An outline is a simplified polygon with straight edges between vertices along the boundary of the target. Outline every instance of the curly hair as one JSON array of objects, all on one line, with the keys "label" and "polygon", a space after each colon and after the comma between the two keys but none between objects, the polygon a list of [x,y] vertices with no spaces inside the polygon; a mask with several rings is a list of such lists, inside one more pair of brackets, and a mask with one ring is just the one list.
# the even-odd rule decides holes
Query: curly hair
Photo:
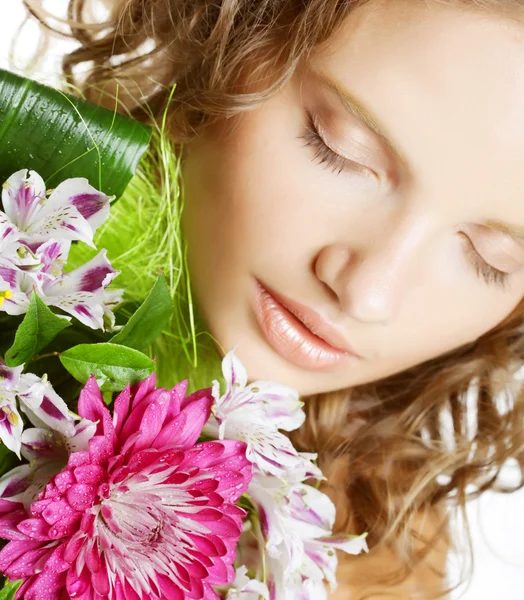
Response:
[{"label": "curly hair", "polygon": [[[474,342],[386,379],[336,392],[315,395],[306,400],[307,421],[292,439],[300,449],[319,452],[319,464],[327,478],[324,488],[337,505],[337,532],[369,532],[370,556],[347,558],[359,567],[352,574],[361,581],[362,596],[370,595],[365,582],[390,586],[405,579],[439,542],[448,538],[450,509],[464,512],[466,501],[489,489],[509,492],[524,486],[524,392],[515,374],[524,362],[524,301],[509,316]],[[120,100],[124,109],[144,121],[162,113],[169,100],[170,131],[177,142],[188,142],[205,127],[257,105],[278,92],[314,51],[327,42],[349,13],[368,0],[108,0],[109,18],[103,23],[91,23],[85,14],[86,0],[69,0],[68,24],[79,47],[63,58],[63,71],[68,80],[82,88],[89,99],[99,103],[112,103],[116,82],[126,91]],[[523,0],[431,0],[499,13],[524,8]],[[498,475],[510,457],[519,467],[520,481],[507,486]],[[380,547],[396,558],[391,568],[377,566],[372,559]],[[420,517],[431,515],[436,525],[421,534]],[[24,0],[31,11],[45,23],[45,17],[35,0]],[[174,83],[176,92],[169,98]]]}]

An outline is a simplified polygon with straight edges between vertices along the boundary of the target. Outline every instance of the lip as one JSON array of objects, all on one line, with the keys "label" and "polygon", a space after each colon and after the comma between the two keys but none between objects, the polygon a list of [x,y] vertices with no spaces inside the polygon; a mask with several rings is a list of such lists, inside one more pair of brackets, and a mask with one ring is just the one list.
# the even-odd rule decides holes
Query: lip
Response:
[{"label": "lip", "polygon": [[318,371],[334,370],[341,367],[346,366],[360,359],[358,355],[352,351],[344,337],[324,320],[316,311],[300,303],[269,289],[259,281],[255,279],[255,296],[253,306],[257,321],[266,339],[273,349],[290,362],[302,368]]}]

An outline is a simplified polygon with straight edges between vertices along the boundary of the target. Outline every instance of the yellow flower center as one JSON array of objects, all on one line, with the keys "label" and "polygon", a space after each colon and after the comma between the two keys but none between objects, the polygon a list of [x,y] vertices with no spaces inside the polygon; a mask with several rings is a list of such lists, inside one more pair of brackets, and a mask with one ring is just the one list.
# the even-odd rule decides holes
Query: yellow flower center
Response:
[{"label": "yellow flower center", "polygon": [[0,305],[1,307],[4,303],[5,299],[9,299],[9,298],[13,297],[13,293],[9,290],[4,290],[6,291],[0,291]]}]

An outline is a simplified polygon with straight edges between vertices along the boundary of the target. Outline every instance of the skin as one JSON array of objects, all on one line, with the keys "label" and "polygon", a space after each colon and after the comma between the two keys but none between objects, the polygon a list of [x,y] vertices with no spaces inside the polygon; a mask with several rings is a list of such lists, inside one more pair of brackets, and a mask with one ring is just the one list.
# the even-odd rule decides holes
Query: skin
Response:
[{"label": "skin", "polygon": [[[492,14],[429,3],[375,0],[356,10],[278,96],[218,127],[208,130],[188,146],[183,168],[186,198],[183,227],[189,246],[189,263],[195,295],[210,330],[225,351],[234,347],[252,379],[272,379],[296,388],[303,394],[325,392],[370,382],[401,371],[473,341],[501,322],[518,306],[524,295],[524,241],[494,228],[493,220],[524,227],[524,110],[524,25]],[[270,346],[257,324],[251,304],[254,276],[278,292],[315,309],[342,334],[361,359],[351,365],[314,373],[290,363]],[[321,127],[325,142],[361,167],[348,163],[340,174],[315,159],[316,150],[303,140],[310,112]],[[361,117],[345,111],[337,95],[319,85],[318,73],[328,77],[356,97],[387,134],[396,152],[364,124]],[[475,260],[510,274],[504,287],[485,280],[476,273]]]}]

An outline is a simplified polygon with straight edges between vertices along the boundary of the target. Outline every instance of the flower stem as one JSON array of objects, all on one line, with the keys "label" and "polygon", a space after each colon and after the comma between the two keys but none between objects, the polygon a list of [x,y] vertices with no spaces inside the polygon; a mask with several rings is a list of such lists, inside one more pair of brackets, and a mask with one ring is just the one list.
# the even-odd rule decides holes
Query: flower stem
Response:
[{"label": "flower stem", "polygon": [[52,352],[39,355],[34,357],[29,361],[30,363],[35,362],[42,359],[50,357],[59,357],[61,353],[54,351],[56,352]]}]

